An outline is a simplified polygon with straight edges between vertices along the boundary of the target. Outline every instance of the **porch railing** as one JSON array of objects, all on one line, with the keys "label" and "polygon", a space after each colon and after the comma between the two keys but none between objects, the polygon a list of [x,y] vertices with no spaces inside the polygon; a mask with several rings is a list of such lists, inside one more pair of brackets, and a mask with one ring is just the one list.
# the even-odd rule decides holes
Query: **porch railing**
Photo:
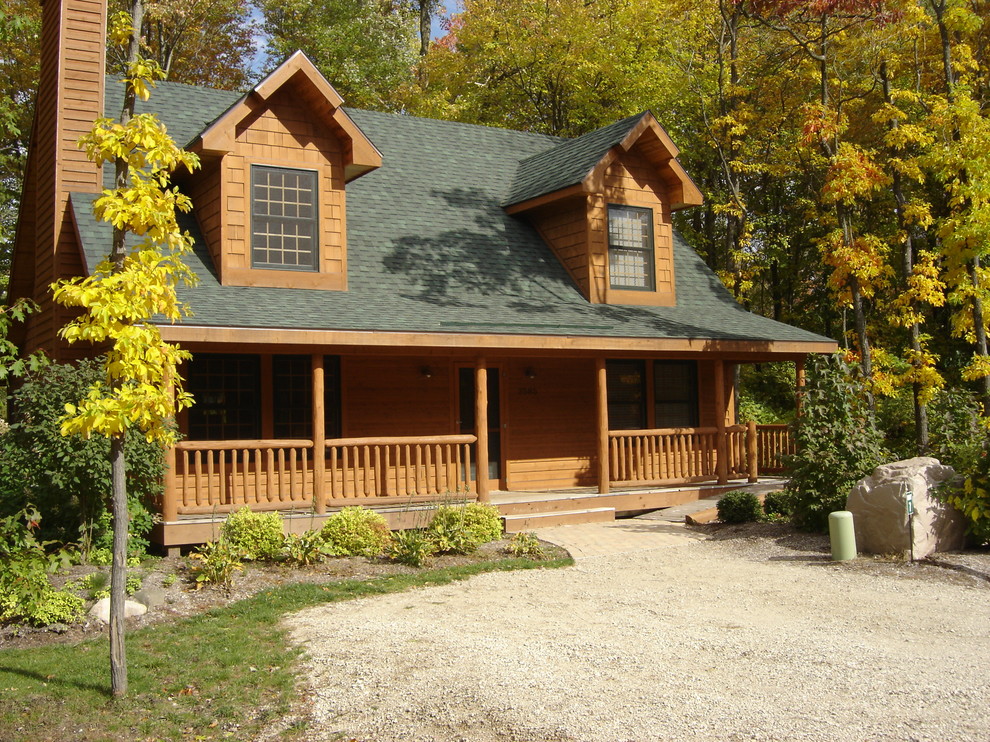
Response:
[{"label": "porch railing", "polygon": [[[718,474],[718,427],[698,427],[643,430],[623,430],[609,431],[609,464],[610,482],[617,484],[632,484],[703,481],[716,478]],[[725,427],[726,442],[727,474],[731,476],[747,472],[746,443],[747,425]]]},{"label": "porch railing", "polygon": [[174,448],[174,463],[167,475],[164,514],[167,521],[181,514],[227,513],[248,504],[254,509],[307,509],[374,498],[413,498],[455,493],[475,493],[476,482],[472,464],[475,435],[335,439],[326,441],[323,461],[319,461],[312,440],[284,440],[181,441]]},{"label": "porch railing", "polygon": [[327,440],[329,498],[333,500],[356,497],[403,497],[473,492],[475,483],[472,471],[472,447],[477,439],[472,434],[455,436],[390,438],[360,438]]},{"label": "porch railing", "polygon": [[766,424],[757,426],[757,439],[758,467],[760,472],[769,473],[780,473],[784,471],[782,456],[795,454],[796,449],[793,439],[790,434],[789,426],[785,424]]}]

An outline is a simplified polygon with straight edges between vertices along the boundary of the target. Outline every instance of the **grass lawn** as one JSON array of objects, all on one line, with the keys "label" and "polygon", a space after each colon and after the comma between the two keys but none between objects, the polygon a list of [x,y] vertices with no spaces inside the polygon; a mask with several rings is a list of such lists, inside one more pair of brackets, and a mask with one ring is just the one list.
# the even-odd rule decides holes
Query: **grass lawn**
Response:
[{"label": "grass lawn", "polygon": [[171,624],[158,624],[131,632],[126,640],[130,691],[125,699],[113,701],[109,692],[109,651],[106,639],[28,649],[0,651],[0,740],[7,742],[53,740],[248,740],[270,721],[287,714],[293,700],[298,650],[290,645],[279,621],[281,615],[319,604],[448,583],[486,572],[559,567],[573,563],[569,558],[544,561],[506,559],[365,580],[350,580],[321,584],[294,584],[269,590],[233,604]]}]

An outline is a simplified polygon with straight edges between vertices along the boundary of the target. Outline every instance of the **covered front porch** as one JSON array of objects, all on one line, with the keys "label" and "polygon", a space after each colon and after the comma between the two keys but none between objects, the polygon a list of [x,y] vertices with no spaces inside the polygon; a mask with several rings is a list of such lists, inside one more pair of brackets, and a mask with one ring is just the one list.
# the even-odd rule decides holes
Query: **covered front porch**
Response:
[{"label": "covered front porch", "polygon": [[[665,507],[780,473],[780,457],[792,450],[786,425],[735,424],[729,362],[718,359],[641,361],[650,372],[689,369],[690,406],[696,425],[623,429],[609,427],[610,416],[629,420],[628,388],[619,388],[615,374],[630,370],[628,359],[611,366],[607,358],[476,358],[471,365],[458,358],[331,358],[321,353],[307,356],[311,418],[306,437],[182,440],[171,450],[156,541],[168,547],[208,540],[227,513],[242,507],[281,511],[302,529],[315,527],[329,514],[344,506],[361,505],[382,510],[396,528],[422,518],[421,505],[444,500],[475,500],[497,504],[509,524],[514,515],[559,511],[571,499],[567,510],[610,509],[621,512]],[[429,401],[432,416],[449,419],[450,434],[341,437],[345,429],[369,431],[360,408],[346,404],[348,398],[366,399],[368,387],[375,389],[376,410],[391,411],[391,418],[377,424],[403,430],[415,426],[415,412],[401,409],[399,397],[417,393]],[[643,403],[659,409],[659,387],[644,385]],[[259,397],[274,404],[262,385]],[[195,421],[184,420],[184,429],[196,429]],[[659,412],[642,418],[657,422]],[[344,421],[328,425],[329,415]],[[327,377],[336,388],[328,395]]]}]

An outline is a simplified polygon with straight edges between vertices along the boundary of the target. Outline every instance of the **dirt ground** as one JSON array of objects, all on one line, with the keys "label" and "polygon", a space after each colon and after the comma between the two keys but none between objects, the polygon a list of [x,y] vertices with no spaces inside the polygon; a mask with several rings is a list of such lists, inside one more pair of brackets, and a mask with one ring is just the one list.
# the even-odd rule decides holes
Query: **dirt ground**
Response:
[{"label": "dirt ground", "polygon": [[[236,574],[229,590],[209,585],[197,591],[186,556],[151,560],[131,571],[143,576],[143,586],[161,589],[164,603],[144,616],[128,620],[128,630],[156,623],[175,620],[249,597],[265,589],[296,582],[322,583],[350,579],[365,579],[394,574],[411,573],[418,569],[385,560],[356,557],[330,559],[320,564],[298,567],[275,564],[246,563],[243,571]],[[911,562],[895,557],[863,557],[845,565],[843,569],[906,579],[939,582],[964,583],[982,579],[990,583],[990,549],[940,554],[933,559]],[[774,546],[789,553],[778,558],[829,561],[829,543],[826,535],[803,533],[783,524],[756,524],[727,525],[714,523],[688,528],[714,541],[737,541]],[[54,643],[71,644],[106,632],[105,624],[86,619],[80,624],[39,628],[12,626],[0,628],[0,648],[24,648]],[[471,556],[437,556],[430,566],[443,567],[504,558],[505,540],[485,545]],[[99,568],[78,566],[55,579],[56,586],[78,579]],[[544,543],[554,557],[566,554],[563,549]],[[176,576],[169,588],[162,585],[171,575]]]},{"label": "dirt ground", "polygon": [[[312,608],[285,618],[293,637],[305,650],[295,723],[305,726],[307,741],[400,739],[421,742],[515,742],[691,740],[809,740],[820,742],[990,740],[990,681],[985,673],[990,660],[990,554],[984,551],[939,556],[948,567],[896,558],[867,558],[832,563],[826,537],[798,533],[782,525],[708,526],[676,533],[670,524],[617,524],[604,539],[624,529],[658,530],[657,546],[586,556],[569,569],[481,575],[462,583]],[[277,739],[282,727],[276,725],[267,739]]]},{"label": "dirt ground", "polygon": [[[360,580],[403,573],[416,573],[418,569],[386,560],[357,557],[332,558],[322,563],[302,567],[279,564],[245,563],[244,570],[236,573],[229,589],[208,585],[197,591],[188,557],[151,558],[140,567],[131,569],[129,573],[141,575],[143,579],[142,587],[160,590],[163,603],[143,616],[127,619],[128,631],[148,625],[176,620],[247,598],[266,589],[293,583],[324,583],[352,579]],[[36,628],[24,626],[9,626],[0,628],[0,649],[32,647],[55,643],[72,644],[107,632],[106,624],[88,619],[78,624]],[[476,553],[465,556],[448,555],[434,557],[429,568],[439,568],[507,558],[504,549],[508,542],[504,540],[483,545]],[[109,573],[109,567],[76,566],[53,580],[56,588],[98,570]],[[552,556],[565,556],[565,552],[550,544],[543,544]],[[93,601],[87,601],[88,610]]]}]

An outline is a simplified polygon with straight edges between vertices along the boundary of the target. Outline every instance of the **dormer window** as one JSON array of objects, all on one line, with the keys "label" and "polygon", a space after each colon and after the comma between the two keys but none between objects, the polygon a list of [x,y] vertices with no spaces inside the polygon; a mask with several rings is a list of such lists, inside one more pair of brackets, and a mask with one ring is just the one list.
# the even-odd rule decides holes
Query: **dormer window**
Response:
[{"label": "dormer window", "polygon": [[316,171],[260,166],[252,166],[251,220],[252,230],[252,268],[259,268],[316,271],[319,265],[317,175]]},{"label": "dormer window", "polygon": [[653,223],[652,209],[632,206],[609,204],[608,209],[608,244],[610,284],[612,289],[654,291],[655,287]]}]

